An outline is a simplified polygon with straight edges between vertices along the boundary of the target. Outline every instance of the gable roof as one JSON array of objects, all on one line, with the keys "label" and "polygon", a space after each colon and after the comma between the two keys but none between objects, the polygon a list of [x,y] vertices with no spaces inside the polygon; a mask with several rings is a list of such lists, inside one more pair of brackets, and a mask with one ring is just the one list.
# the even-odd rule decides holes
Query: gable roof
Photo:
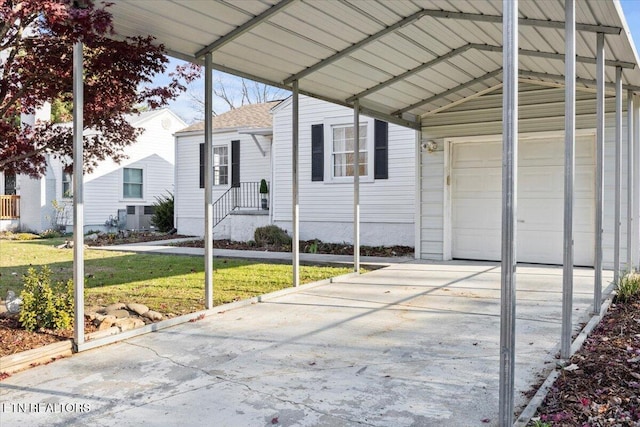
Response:
[{"label": "gable roof", "polygon": [[[213,127],[215,130],[228,129],[243,129],[252,128],[257,129],[272,128],[272,118],[270,110],[281,101],[273,101],[271,102],[252,104],[248,104],[234,109],[222,114],[213,117]],[[200,131],[204,131],[204,121],[189,126],[177,133]]]}]

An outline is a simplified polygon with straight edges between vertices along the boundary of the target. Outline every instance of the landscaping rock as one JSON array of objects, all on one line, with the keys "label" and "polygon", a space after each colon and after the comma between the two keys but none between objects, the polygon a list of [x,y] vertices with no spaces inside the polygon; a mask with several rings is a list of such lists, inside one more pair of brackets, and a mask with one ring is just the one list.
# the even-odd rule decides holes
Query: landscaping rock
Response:
[{"label": "landscaping rock", "polygon": [[142,316],[152,321],[156,321],[163,320],[164,316],[160,313],[152,310],[150,310],[145,313]]},{"label": "landscaping rock", "polygon": [[14,291],[9,290],[5,301],[5,305],[8,312],[12,314],[20,313],[22,303],[22,299],[16,296]]},{"label": "landscaping rock", "polygon": [[84,239],[87,240],[91,241],[95,241],[97,240],[99,236],[98,233],[94,233],[92,234],[86,235]]},{"label": "landscaping rock", "polygon": [[115,310],[124,309],[126,308],[126,304],[122,303],[113,303],[115,304],[111,304],[104,308],[104,312],[107,312]]},{"label": "landscaping rock", "polygon": [[116,317],[118,319],[124,318],[128,318],[131,316],[129,312],[130,311],[128,311],[124,309],[117,309],[119,310],[115,310],[107,311],[107,315],[111,315]]},{"label": "landscaping rock", "polygon": [[105,330],[111,328],[117,320],[116,316],[108,315],[106,316],[100,316],[101,318],[102,319],[98,320],[98,316],[94,322],[94,325],[96,321],[98,322],[97,326],[99,331]]},{"label": "landscaping rock", "polygon": [[114,326],[119,327],[121,331],[125,331],[137,328],[146,325],[141,319],[135,318],[122,318],[115,321]]},{"label": "landscaping rock", "polygon": [[128,304],[127,305],[127,309],[134,312],[139,315],[143,315],[148,312],[149,312],[149,308],[145,305],[137,303],[130,303]]}]

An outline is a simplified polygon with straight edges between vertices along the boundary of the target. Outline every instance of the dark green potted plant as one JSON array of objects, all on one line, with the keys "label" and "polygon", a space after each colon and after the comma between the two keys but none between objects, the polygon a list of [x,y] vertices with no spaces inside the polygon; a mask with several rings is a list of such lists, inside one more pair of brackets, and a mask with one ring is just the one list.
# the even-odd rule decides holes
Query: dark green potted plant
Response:
[{"label": "dark green potted plant", "polygon": [[262,209],[267,210],[268,210],[268,198],[267,200],[268,188],[267,181],[263,178],[260,183],[260,187],[259,192],[261,195],[261,205]]}]

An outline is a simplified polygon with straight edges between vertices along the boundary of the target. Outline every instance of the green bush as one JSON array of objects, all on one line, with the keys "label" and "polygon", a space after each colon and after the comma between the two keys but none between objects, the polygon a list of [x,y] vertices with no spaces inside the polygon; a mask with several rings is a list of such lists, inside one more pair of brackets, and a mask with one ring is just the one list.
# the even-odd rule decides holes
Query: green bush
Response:
[{"label": "green bush", "polygon": [[39,237],[45,239],[61,237],[62,233],[60,231],[52,229],[47,229],[40,233]]},{"label": "green bush", "polygon": [[27,331],[33,331],[40,328],[58,330],[65,330],[71,328],[74,316],[73,280],[69,280],[66,284],[62,282],[51,283],[51,270],[45,265],[39,273],[31,267],[25,277],[24,287],[21,293],[22,305],[19,321]]},{"label": "green bush", "polygon": [[629,272],[620,278],[617,287],[617,300],[621,302],[625,302],[630,300],[636,296],[640,293],[640,274],[635,272]]},{"label": "green bush", "polygon": [[286,245],[291,244],[292,238],[287,235],[286,231],[277,226],[273,225],[268,225],[270,226],[259,227],[255,229],[254,235],[254,239],[257,245],[261,246],[268,245]]},{"label": "green bush", "polygon": [[268,192],[268,187],[267,183],[265,179],[262,179],[260,183],[259,193],[262,194],[267,194]]},{"label": "green bush", "polygon": [[156,203],[154,203],[155,210],[151,220],[152,224],[161,232],[170,232],[174,227],[174,195],[168,192],[168,196],[164,196],[156,197]]}]

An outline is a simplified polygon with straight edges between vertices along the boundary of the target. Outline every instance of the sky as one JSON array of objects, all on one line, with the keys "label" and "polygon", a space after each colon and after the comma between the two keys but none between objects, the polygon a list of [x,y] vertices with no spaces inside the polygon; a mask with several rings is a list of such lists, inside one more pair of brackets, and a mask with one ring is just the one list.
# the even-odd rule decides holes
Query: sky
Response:
[{"label": "sky", "polygon": [[[200,79],[190,85],[188,92],[182,95],[170,103],[170,108],[184,120],[189,124],[203,119],[202,112],[198,109],[197,104],[193,99],[194,96],[202,98],[203,88],[203,81]],[[640,41],[640,0],[620,0],[625,16],[628,25],[634,42]],[[223,83],[228,93],[229,93],[239,101],[241,84],[240,79],[234,76],[220,72],[214,71],[214,84]],[[219,113],[227,111],[229,109],[226,103],[214,97],[214,110]],[[166,75],[159,75],[153,82],[158,85],[165,84],[169,81]],[[172,59],[167,69],[169,71],[175,68],[175,65],[183,62]],[[282,92],[284,98],[288,96],[288,92]],[[636,42],[636,51],[638,51],[638,46]]]}]

